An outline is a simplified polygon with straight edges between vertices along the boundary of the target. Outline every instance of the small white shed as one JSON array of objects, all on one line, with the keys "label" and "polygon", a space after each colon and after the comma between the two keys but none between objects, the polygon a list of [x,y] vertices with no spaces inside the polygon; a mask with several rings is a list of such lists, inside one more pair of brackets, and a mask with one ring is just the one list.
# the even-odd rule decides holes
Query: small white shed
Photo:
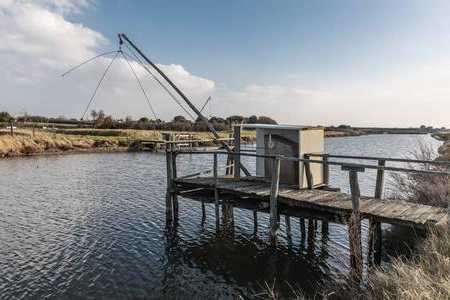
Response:
[{"label": "small white shed", "polygon": [[[303,155],[307,153],[324,153],[324,129],[321,127],[314,127],[291,125],[244,124],[242,124],[243,129],[256,129],[256,153],[262,155],[283,155],[289,157],[303,158]],[[305,172],[304,164],[300,162],[281,160],[280,183],[295,185],[301,188],[307,187],[307,182]],[[272,166],[266,158],[257,158],[256,163],[256,172],[257,176],[266,177],[270,178]],[[323,164],[313,163],[310,165],[313,178],[314,186],[323,184]],[[313,160],[320,160],[320,157],[314,157]]]}]

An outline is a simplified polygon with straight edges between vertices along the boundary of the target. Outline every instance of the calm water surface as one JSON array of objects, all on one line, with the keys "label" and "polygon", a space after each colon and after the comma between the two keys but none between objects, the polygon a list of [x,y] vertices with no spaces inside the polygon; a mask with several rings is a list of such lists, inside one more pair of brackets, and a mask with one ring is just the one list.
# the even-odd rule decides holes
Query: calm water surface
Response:
[{"label": "calm water surface", "polygon": [[[207,219],[202,223],[200,202],[180,197],[180,221],[178,227],[167,229],[165,222],[165,156],[161,154],[137,153],[87,154],[0,160],[0,299],[80,299],[219,298],[230,299],[238,297],[251,298],[264,290],[265,282],[276,285],[276,290],[288,297],[292,286],[312,295],[324,286],[337,282],[348,273],[348,249],[347,232],[345,226],[331,224],[328,236],[320,235],[320,222],[315,236],[301,240],[298,219],[291,218],[291,236],[287,236],[283,219],[277,248],[268,243],[268,215],[260,213],[257,234],[253,228],[253,213],[235,208],[235,229],[223,228],[216,233],[213,205],[206,204]],[[371,136],[326,139],[327,152],[338,154],[371,155],[402,157],[418,148],[420,142],[436,147],[440,144],[428,136],[406,135],[375,135]],[[209,157],[186,156],[178,161],[179,174],[186,174],[213,165]],[[374,173],[369,171],[361,176],[362,193],[373,194]],[[332,184],[348,190],[347,176],[336,169],[331,169]],[[399,238],[394,233],[392,239],[387,231],[385,244],[389,255],[401,250]],[[254,169],[254,162],[246,162],[249,167]]]}]

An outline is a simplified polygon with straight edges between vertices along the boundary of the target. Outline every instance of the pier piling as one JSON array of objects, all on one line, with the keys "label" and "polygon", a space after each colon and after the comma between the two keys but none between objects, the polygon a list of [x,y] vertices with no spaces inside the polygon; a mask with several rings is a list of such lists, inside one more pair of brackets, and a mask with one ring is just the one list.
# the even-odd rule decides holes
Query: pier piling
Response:
[{"label": "pier piling", "polygon": [[358,282],[362,279],[363,260],[362,256],[361,235],[360,210],[360,192],[358,180],[358,172],[362,172],[365,170],[363,168],[351,167],[342,167],[343,170],[349,170],[349,175],[350,185],[352,205],[352,212],[348,222],[349,241],[350,247],[350,252],[351,274],[353,279]]},{"label": "pier piling", "polygon": [[278,219],[278,211],[277,207],[279,188],[280,165],[280,159],[277,157],[272,160],[273,165],[272,170],[271,186],[270,193],[270,234],[272,239],[276,238],[276,233],[278,229],[279,224]]},{"label": "pier piling", "polygon": [[219,208],[219,195],[217,186],[218,182],[218,160],[217,153],[214,153],[213,160],[213,167],[214,187],[214,199],[215,207],[216,227],[218,231],[220,225]]},{"label": "pier piling", "polygon": [[167,183],[166,204],[166,217],[169,222],[173,220],[173,198],[172,193],[173,175],[173,171],[172,167],[173,167],[172,153],[166,149],[166,157],[167,179]]},{"label": "pier piling", "polygon": [[[241,126],[234,126],[234,152],[236,153],[240,153],[241,137]],[[240,154],[236,154],[238,155],[234,155],[234,178],[238,179],[240,178],[241,162],[241,158]]]}]

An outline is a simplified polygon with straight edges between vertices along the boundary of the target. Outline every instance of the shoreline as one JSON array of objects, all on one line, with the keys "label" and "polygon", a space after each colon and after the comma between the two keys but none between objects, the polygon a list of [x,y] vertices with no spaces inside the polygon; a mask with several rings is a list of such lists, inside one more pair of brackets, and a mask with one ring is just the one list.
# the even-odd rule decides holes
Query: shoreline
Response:
[{"label": "shoreline", "polygon": [[[136,148],[134,144],[140,137],[128,136],[96,136],[59,134],[44,132],[33,133],[28,131],[19,131],[15,136],[5,135],[0,135],[0,159],[39,156],[63,155],[78,154],[90,154],[136,152],[149,152],[151,151]],[[355,134],[355,132],[343,131],[325,131],[325,138],[336,138],[355,137],[365,135],[373,135],[373,133],[363,134]],[[251,135],[246,135],[243,139],[243,144],[251,144],[255,142],[255,137]],[[205,142],[205,144],[193,148],[200,149],[214,146],[213,142]],[[450,144],[443,142],[442,148],[450,148]]]}]

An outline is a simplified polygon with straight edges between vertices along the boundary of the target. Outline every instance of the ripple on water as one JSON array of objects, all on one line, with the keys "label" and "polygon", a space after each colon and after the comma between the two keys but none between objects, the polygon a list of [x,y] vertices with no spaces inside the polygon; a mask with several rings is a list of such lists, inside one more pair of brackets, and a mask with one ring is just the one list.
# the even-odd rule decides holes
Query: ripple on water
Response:
[{"label": "ripple on water", "polygon": [[[311,293],[321,285],[339,280],[348,270],[348,243],[346,226],[330,224],[328,236],[322,236],[319,221],[313,237],[301,237],[299,218],[291,218],[291,236],[287,235],[283,217],[277,247],[270,247],[268,232],[268,215],[258,212],[258,227],[255,235],[252,212],[234,209],[235,223],[234,229],[226,228],[216,233],[213,204],[206,204],[206,219],[202,225],[201,203],[180,197],[180,222],[178,228],[165,228],[165,156],[160,154],[134,153],[116,154],[89,154],[24,158],[1,161],[0,194],[0,287],[2,299],[57,298],[181,298],[232,298],[238,294],[251,296],[262,291],[264,282],[272,283],[276,277],[276,290],[289,292],[287,283]],[[418,141],[429,137],[386,135],[326,140],[326,145],[330,152],[373,155],[402,156],[417,145]],[[183,156],[178,159],[178,168],[180,175],[213,165],[210,157]],[[361,176],[362,192],[369,194],[373,191],[373,174],[368,172]],[[335,177],[334,185],[347,189],[347,177]],[[338,174],[340,170],[332,169],[332,176]],[[367,231],[367,223],[363,223],[363,231]],[[224,165],[226,161],[222,157],[219,162]],[[255,164],[246,162],[253,170]]]}]

